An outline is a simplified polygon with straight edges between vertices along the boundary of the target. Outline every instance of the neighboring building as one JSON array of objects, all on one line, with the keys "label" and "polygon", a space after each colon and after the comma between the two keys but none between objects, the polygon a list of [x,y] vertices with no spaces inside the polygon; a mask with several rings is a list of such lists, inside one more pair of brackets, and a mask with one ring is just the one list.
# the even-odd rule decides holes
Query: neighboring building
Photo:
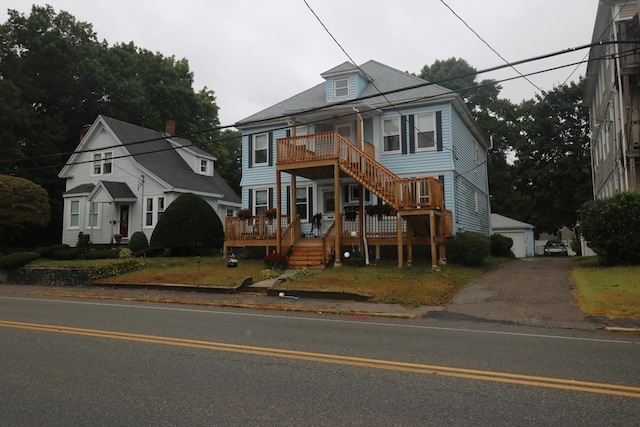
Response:
[{"label": "neighboring building", "polygon": [[167,206],[181,194],[190,192],[200,196],[212,206],[224,224],[226,216],[235,215],[242,201],[215,170],[216,157],[192,145],[190,141],[175,137],[175,121],[167,121],[166,132],[155,131],[104,116],[99,116],[83,136],[80,143],[58,176],[66,180],[66,190],[64,194],[64,219],[62,242],[72,246],[78,242],[78,233],[88,234],[92,243],[104,244],[113,242],[114,234],[120,234],[125,242],[135,231],[142,231],[150,238],[155,226]]},{"label": "neighboring building", "polygon": [[614,192],[640,190],[640,44],[640,28],[638,19],[639,1],[615,0],[599,0],[592,41],[594,45],[590,50],[585,93],[585,103],[590,110],[592,175],[595,200],[610,197]]},{"label": "neighboring building", "polygon": [[534,226],[520,221],[497,214],[491,213],[491,220],[492,234],[499,234],[510,238],[514,241],[511,249],[515,256],[519,258],[535,256],[535,245]]},{"label": "neighboring building", "polygon": [[[242,131],[242,205],[257,219],[269,209],[279,208],[278,232],[255,226],[252,232],[243,225],[228,229],[226,246],[258,245],[296,252],[299,238],[317,236],[332,240],[325,248],[325,263],[331,258],[340,263],[342,245],[375,246],[378,258],[380,245],[398,246],[398,261],[402,265],[404,247],[411,262],[411,244],[431,244],[433,260],[436,244],[440,246],[440,257],[444,257],[444,238],[461,229],[490,234],[487,166],[487,144],[461,97],[449,90],[375,61],[370,61],[358,66],[346,62],[322,74],[323,82],[236,123],[236,127]],[[386,202],[396,212],[392,216],[364,216],[364,206]],[[299,230],[282,245],[285,229],[296,220],[291,212],[300,216]],[[314,216],[322,220],[314,224]]]}]

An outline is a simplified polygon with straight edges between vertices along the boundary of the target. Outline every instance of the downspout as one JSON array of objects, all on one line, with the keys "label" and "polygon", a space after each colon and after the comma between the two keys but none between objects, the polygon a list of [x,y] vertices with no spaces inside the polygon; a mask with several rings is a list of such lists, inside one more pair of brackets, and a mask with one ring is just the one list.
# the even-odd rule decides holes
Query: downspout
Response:
[{"label": "downspout", "polygon": [[[618,44],[614,44],[617,72],[618,90],[618,94],[620,109],[620,127],[622,131],[622,154],[623,160],[624,182],[624,191],[628,191],[629,187],[628,179],[627,162],[626,155],[627,157],[627,145],[625,127],[625,117],[622,90],[623,92],[621,77],[621,71]],[[614,39],[618,41],[617,27],[614,22],[613,28],[614,34]],[[613,12],[613,6],[612,7],[612,14]]]},{"label": "downspout", "polygon": [[[365,264],[368,265],[370,264],[369,257],[368,245],[366,237],[366,221],[364,217],[364,208],[362,208],[359,214],[361,225],[361,232],[365,255]],[[358,136],[360,140],[360,147],[363,152],[365,151],[364,143],[363,130],[363,120],[358,109],[354,105],[352,108],[356,113],[359,120],[359,129]],[[361,192],[360,197],[363,201],[364,192]],[[364,204],[365,203],[361,203],[359,207],[363,207]]]}]

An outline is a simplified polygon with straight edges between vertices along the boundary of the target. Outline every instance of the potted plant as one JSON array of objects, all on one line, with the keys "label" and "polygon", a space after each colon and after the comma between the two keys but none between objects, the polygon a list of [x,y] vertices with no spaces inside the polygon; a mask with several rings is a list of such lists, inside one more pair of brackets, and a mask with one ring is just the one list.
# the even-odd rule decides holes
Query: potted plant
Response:
[{"label": "potted plant", "polygon": [[276,217],[277,213],[277,209],[275,208],[266,209],[264,213],[267,218],[272,219]]},{"label": "potted plant", "polygon": [[120,244],[123,237],[123,235],[119,233],[117,233],[113,235],[114,241],[115,239],[116,244]]},{"label": "potted plant", "polygon": [[248,209],[239,209],[237,213],[237,217],[243,219],[251,219],[252,215],[250,210]]}]

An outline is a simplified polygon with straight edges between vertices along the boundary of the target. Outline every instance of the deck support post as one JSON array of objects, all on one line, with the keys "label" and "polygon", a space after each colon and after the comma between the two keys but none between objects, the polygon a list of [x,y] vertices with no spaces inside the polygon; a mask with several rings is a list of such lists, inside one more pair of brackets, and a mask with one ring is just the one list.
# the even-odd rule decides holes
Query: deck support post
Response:
[{"label": "deck support post", "polygon": [[402,268],[403,264],[403,247],[402,224],[402,217],[400,212],[397,212],[396,216],[397,244],[397,250],[398,268]]},{"label": "deck support post", "polygon": [[429,225],[429,230],[431,249],[431,259],[433,268],[437,268],[437,256],[436,233],[436,226],[435,213],[432,209],[430,212],[429,219],[430,224]]},{"label": "deck support post", "polygon": [[407,246],[407,263],[411,265],[413,257],[412,249],[412,245],[413,225],[412,227],[413,221],[409,220],[407,220],[406,242]]},{"label": "deck support post", "polygon": [[281,171],[276,171],[276,222],[276,241],[277,245],[276,252],[281,253],[282,251],[282,243],[281,220],[281,204],[282,200],[281,193]]},{"label": "deck support post", "polygon": [[340,193],[340,169],[337,161],[334,165],[334,207],[335,227],[336,233],[334,250],[335,252],[335,256],[334,267],[338,267],[342,265],[341,260],[342,230],[342,218],[340,206],[341,205],[340,201],[342,200]]}]

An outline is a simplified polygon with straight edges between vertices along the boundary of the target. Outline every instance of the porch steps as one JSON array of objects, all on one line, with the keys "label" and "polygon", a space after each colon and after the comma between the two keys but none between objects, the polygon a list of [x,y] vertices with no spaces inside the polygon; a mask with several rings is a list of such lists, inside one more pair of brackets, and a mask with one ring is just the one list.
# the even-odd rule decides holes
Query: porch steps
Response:
[{"label": "porch steps", "polygon": [[323,263],[323,248],[321,239],[303,239],[296,244],[288,258],[287,269],[298,269],[307,268],[311,270],[323,270],[325,267]]}]

